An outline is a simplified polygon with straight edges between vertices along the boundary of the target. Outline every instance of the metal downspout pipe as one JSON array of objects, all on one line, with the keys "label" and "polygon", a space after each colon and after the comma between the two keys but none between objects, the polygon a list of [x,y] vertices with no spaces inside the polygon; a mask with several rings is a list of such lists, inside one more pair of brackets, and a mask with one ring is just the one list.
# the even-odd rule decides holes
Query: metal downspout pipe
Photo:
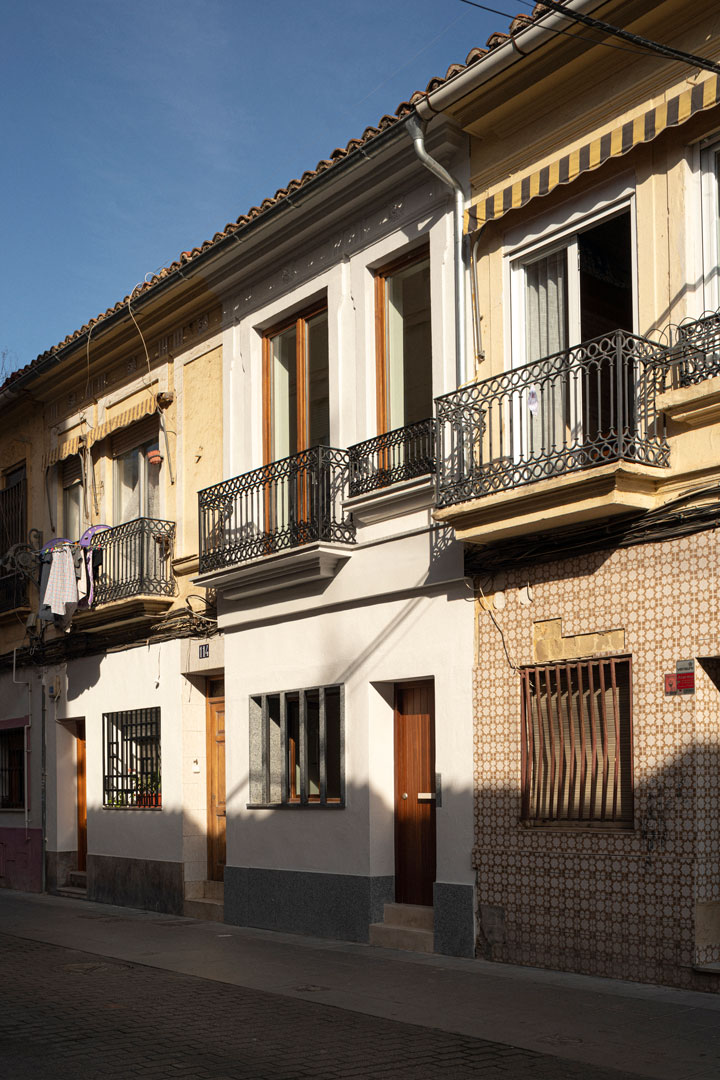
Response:
[{"label": "metal downspout pipe", "polygon": [[466,304],[463,253],[463,232],[465,197],[461,185],[442,165],[429,155],[425,147],[425,124],[413,113],[406,122],[406,128],[412,139],[415,151],[422,164],[454,192],[453,222],[454,244],[455,324],[456,373],[457,386],[461,386],[467,381],[466,364]]}]

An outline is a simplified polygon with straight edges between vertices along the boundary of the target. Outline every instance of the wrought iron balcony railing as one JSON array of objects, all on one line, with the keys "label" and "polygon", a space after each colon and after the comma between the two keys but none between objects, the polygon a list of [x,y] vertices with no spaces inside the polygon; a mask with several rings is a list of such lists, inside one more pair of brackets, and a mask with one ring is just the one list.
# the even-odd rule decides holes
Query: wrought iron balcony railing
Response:
[{"label": "wrought iron balcony railing", "polygon": [[666,387],[668,364],[666,348],[620,330],[437,398],[438,452],[437,505],[443,507],[548,478],[622,460],[664,467],[670,461],[663,414],[656,409],[656,396]]},{"label": "wrought iron balcony railing", "polygon": [[149,518],[140,518],[99,532],[92,537],[91,545],[94,550],[101,552],[102,561],[96,573],[94,592],[94,605],[141,595],[173,596],[177,590],[171,564],[175,535],[175,523]]},{"label": "wrought iron balcony railing", "polygon": [[672,381],[675,386],[683,387],[700,383],[707,379],[720,375],[720,311],[715,311],[696,320],[683,322],[671,329],[670,355],[672,364]]},{"label": "wrought iron balcony railing", "polygon": [[347,497],[350,466],[348,452],[325,446],[317,446],[208,488],[199,493],[200,573],[234,565],[316,541],[355,542],[355,530],[351,518],[343,512],[343,500]]},{"label": "wrought iron balcony railing", "polygon": [[397,482],[435,473],[436,468],[435,419],[428,419],[377,436],[349,447],[350,468],[349,495],[353,496],[363,494],[386,487]]}]

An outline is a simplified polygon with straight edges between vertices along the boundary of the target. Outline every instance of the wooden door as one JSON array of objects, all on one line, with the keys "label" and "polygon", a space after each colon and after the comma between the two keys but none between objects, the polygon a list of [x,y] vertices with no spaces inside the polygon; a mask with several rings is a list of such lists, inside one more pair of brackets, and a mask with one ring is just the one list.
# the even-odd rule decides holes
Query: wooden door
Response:
[{"label": "wooden door", "polygon": [[77,809],[77,870],[86,871],[87,843],[87,807],[86,784],[86,751],[85,724],[84,720],[76,722],[76,769]]},{"label": "wooden door", "polygon": [[432,681],[395,685],[395,873],[397,902],[432,906],[436,864],[434,699],[434,686]]},{"label": "wooden door", "polygon": [[208,681],[207,696],[207,744],[208,786],[208,880],[223,881],[226,858],[226,814],[224,692],[223,679],[212,679]]}]

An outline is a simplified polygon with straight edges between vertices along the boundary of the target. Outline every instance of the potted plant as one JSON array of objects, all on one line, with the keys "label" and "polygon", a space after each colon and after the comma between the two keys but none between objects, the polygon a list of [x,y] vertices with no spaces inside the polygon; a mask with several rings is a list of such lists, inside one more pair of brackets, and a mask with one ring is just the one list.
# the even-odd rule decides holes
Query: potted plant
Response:
[{"label": "potted plant", "polygon": [[153,773],[146,776],[142,776],[138,780],[135,805],[141,808],[147,808],[160,807],[162,804],[162,798],[160,784],[160,773]]}]

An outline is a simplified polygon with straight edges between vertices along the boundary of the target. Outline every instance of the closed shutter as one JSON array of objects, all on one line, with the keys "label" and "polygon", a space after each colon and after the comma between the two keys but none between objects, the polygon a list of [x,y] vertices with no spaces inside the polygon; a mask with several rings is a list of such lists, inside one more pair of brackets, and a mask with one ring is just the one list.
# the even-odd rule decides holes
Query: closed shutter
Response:
[{"label": "closed shutter", "polygon": [[82,481],[82,465],[80,455],[76,454],[64,459],[62,463],[62,485],[64,489],[68,488],[74,484]]},{"label": "closed shutter", "polygon": [[159,432],[159,421],[156,412],[131,425],[116,432],[111,435],[111,453],[114,459],[136,448],[158,440]]},{"label": "closed shutter", "polygon": [[539,821],[611,822],[631,826],[633,817],[631,667],[629,658],[606,658],[595,660],[523,669],[523,819]]}]

